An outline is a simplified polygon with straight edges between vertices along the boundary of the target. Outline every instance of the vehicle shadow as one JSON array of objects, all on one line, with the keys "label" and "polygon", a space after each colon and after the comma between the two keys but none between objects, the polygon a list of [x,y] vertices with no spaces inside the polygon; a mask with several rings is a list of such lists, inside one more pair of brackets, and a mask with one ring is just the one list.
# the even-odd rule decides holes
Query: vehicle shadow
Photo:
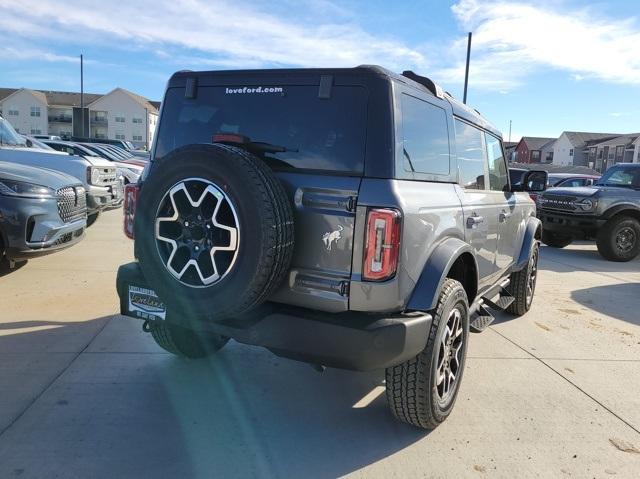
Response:
[{"label": "vehicle shadow", "polygon": [[[389,456],[428,436],[427,432],[401,423],[393,418],[386,404],[382,372],[356,373],[333,370],[317,373],[309,365],[279,358],[263,349],[230,342],[216,357],[199,360],[179,359],[155,346],[150,335],[142,332],[139,322],[114,315],[88,347],[63,370],[52,377],[51,383],[25,415],[0,438],[0,477],[17,469],[38,470],[72,476],[86,474],[92,477],[127,477],[143,475],[147,477],[294,477],[319,478],[343,476]],[[42,350],[68,337],[77,337],[97,328],[99,319],[85,322],[25,321],[2,326],[0,333],[0,351]],[[1,335],[14,328],[15,335]]]},{"label": "vehicle shadow", "polygon": [[0,277],[7,276],[7,275],[20,269],[26,265],[28,261],[27,260],[21,261],[16,261],[13,267],[10,267],[7,258],[0,258]]},{"label": "vehicle shadow", "polygon": [[640,283],[620,283],[618,284],[607,285],[576,290],[571,292],[571,298],[582,305],[599,313],[605,315],[640,326],[640,317],[638,310],[640,307]]},{"label": "vehicle shadow", "polygon": [[571,272],[577,269],[598,273],[616,274],[635,273],[640,269],[640,257],[628,262],[612,262],[605,259],[599,254],[594,244],[586,242],[582,242],[562,249],[545,246],[541,247],[541,258],[540,269],[563,273],[564,272]]}]

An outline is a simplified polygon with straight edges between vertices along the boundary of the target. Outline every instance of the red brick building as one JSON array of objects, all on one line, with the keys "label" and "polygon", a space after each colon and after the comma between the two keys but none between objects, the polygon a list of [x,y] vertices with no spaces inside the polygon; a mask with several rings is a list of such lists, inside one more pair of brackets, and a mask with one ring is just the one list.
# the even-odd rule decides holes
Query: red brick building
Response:
[{"label": "red brick building", "polygon": [[550,163],[553,159],[553,145],[556,138],[529,137],[522,137],[515,150],[515,162],[520,163]]}]

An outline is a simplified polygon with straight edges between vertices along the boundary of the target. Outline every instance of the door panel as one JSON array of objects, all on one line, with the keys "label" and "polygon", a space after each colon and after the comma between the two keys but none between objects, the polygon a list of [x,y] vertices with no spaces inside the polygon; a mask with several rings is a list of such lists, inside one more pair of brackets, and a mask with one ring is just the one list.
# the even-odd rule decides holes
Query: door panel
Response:
[{"label": "door panel", "polygon": [[480,289],[484,283],[488,283],[496,272],[496,266],[495,259],[497,247],[498,235],[497,209],[491,198],[491,192],[482,190],[466,190],[458,186],[457,191],[461,201],[463,210],[465,233],[466,240],[474,249],[478,266],[478,273],[480,285]]}]

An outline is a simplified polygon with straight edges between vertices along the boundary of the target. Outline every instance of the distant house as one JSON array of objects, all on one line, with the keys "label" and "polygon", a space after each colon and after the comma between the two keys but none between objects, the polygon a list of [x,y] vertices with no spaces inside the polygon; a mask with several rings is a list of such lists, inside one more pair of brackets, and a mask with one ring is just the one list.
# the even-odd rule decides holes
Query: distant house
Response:
[{"label": "distant house", "polygon": [[132,142],[135,146],[149,148],[153,139],[159,114],[159,103],[150,101],[136,94],[118,87],[106,95],[84,93],[84,105],[82,105],[80,93],[72,92],[46,91],[26,89],[0,88],[0,114],[20,133],[27,135],[50,135],[83,137],[88,136],[99,139],[118,139]]},{"label": "distant house", "polygon": [[595,158],[589,160],[589,152],[590,147],[596,144],[614,138],[620,134],[608,133],[576,132],[564,131],[556,141],[553,150],[553,164],[561,166],[573,165],[578,166],[586,166],[595,167]]},{"label": "distant house", "polygon": [[556,138],[530,137],[522,137],[515,148],[515,156],[514,161],[521,163],[551,163],[553,159],[553,146]]},{"label": "distant house", "polygon": [[594,164],[594,168],[599,172],[603,172],[616,163],[631,163],[635,162],[640,163],[640,133],[621,135],[589,146],[588,161]]}]

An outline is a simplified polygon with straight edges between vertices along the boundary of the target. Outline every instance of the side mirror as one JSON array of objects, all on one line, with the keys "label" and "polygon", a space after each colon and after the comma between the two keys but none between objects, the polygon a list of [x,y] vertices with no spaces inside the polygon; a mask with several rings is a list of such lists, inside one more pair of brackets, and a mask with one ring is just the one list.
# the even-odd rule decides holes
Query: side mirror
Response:
[{"label": "side mirror", "polygon": [[26,146],[30,148],[33,147],[33,143],[30,138],[29,140],[27,137],[26,142]]},{"label": "side mirror", "polygon": [[523,175],[522,183],[513,187],[513,191],[538,192],[542,192],[546,190],[548,179],[548,173],[543,170],[531,170]]}]

